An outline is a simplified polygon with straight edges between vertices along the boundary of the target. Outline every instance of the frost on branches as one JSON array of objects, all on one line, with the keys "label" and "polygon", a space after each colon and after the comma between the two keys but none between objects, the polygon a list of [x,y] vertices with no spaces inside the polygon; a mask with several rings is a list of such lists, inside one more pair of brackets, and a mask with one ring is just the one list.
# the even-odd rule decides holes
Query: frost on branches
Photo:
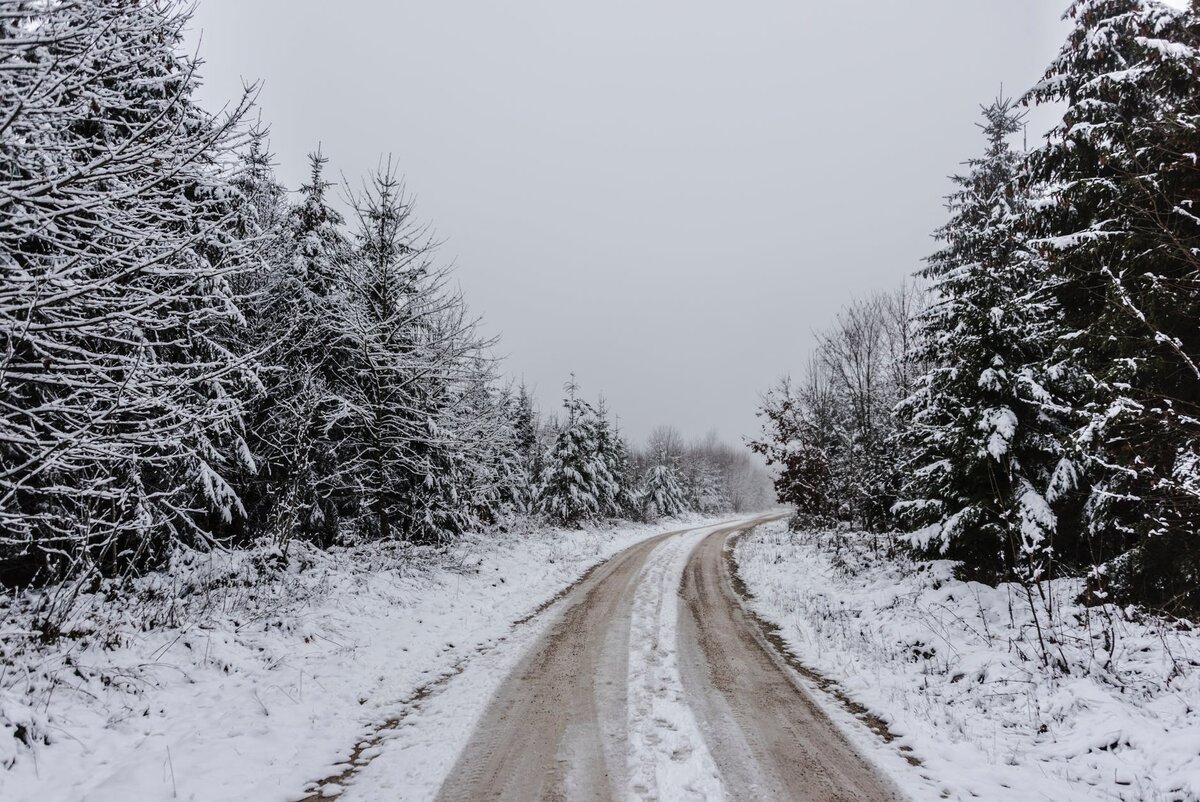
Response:
[{"label": "frost on branches", "polygon": [[674,465],[668,464],[664,454],[657,463],[651,467],[644,478],[641,493],[642,502],[647,519],[654,520],[661,517],[671,517],[679,515],[686,507],[684,493],[679,481],[678,473]]},{"label": "frost on branches", "polygon": [[[178,53],[191,10],[180,2],[82,2],[10,3],[0,17],[0,208],[0,553],[0,583],[17,586],[142,571],[166,560],[180,547],[243,546],[266,536],[284,553],[296,538],[321,546],[370,540],[441,541],[533,511],[547,444],[529,399],[515,400],[463,300],[390,165],[350,195],[351,225],[331,205],[323,155],[312,155],[310,178],[293,201],[274,175],[265,129],[247,124],[251,93],[218,118],[192,103],[199,62]],[[624,444],[595,425],[613,471],[624,461]],[[628,498],[605,490],[602,515],[628,514]]]},{"label": "frost on branches", "polygon": [[253,358],[230,349],[225,333],[242,322],[230,284],[252,259],[255,245],[236,231],[237,199],[232,183],[240,167],[232,152],[244,142],[248,97],[217,118],[192,103],[196,62],[178,53],[187,16],[173,3],[80,3],[9,3],[0,21],[0,360],[0,580],[24,581],[48,569],[55,574],[153,563],[175,542],[203,543],[210,539],[202,518],[229,520],[242,509],[226,478],[232,467],[253,465],[241,434],[244,400],[256,381]]},{"label": "frost on branches", "polygon": [[479,511],[499,502],[510,474],[497,450],[513,454],[512,428],[500,412],[503,406],[490,388],[493,378],[485,350],[489,343],[480,337],[461,297],[448,288],[449,272],[432,262],[433,246],[424,227],[415,220],[408,197],[390,169],[383,169],[353,201],[358,229],[344,265],[347,299],[333,325],[347,337],[350,355],[340,368],[339,385],[344,388],[345,409],[339,424],[345,431],[346,479],[361,502],[354,518],[360,538],[435,540],[457,535],[478,522]]},{"label": "frost on branches", "polygon": [[[904,525],[916,547],[956,559],[963,574],[988,581],[1031,581],[1086,574],[1089,599],[1140,602],[1178,614],[1200,611],[1200,256],[1200,164],[1200,14],[1193,3],[1184,10],[1150,0],[1076,0],[1066,12],[1073,28],[1056,59],[1022,103],[1058,103],[1065,112],[1038,149],[1018,154],[1007,143],[1022,125],[1011,103],[1002,99],[984,109],[987,150],[954,180],[949,222],[936,234],[943,246],[920,275],[928,284],[928,311],[916,316],[913,337],[877,337],[879,314],[864,314],[862,300],[850,305],[821,343],[803,382],[783,382],[763,400],[764,436],[752,445],[779,467],[778,490],[807,520],[849,522],[868,530]],[[891,373],[898,388],[917,375],[892,406],[882,376]],[[878,345],[908,340],[900,358],[880,358]],[[880,516],[871,506],[891,496],[899,503]]]},{"label": "frost on branches", "polygon": [[1048,187],[1049,202],[1035,212],[1032,227],[1049,269],[1049,286],[1064,319],[1049,366],[1074,373],[1069,403],[1079,423],[1064,445],[1079,456],[1085,476],[1076,503],[1081,509],[1079,528],[1059,545],[1103,567],[1093,576],[1094,589],[1173,608],[1200,610],[1200,498],[1196,494],[1200,420],[1200,218],[1195,207],[1200,177],[1195,155],[1200,149],[1200,19],[1194,6],[1185,11],[1142,0],[1078,0],[1067,12],[1075,28],[1029,100],[1068,104],[1062,120],[1031,159],[1031,174]]}]

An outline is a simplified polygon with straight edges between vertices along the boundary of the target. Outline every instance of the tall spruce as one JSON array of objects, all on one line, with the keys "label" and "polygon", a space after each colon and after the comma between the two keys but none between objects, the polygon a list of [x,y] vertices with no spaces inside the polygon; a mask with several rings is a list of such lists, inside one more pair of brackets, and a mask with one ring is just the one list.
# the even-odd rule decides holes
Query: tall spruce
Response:
[{"label": "tall spruce", "polygon": [[610,517],[621,517],[629,512],[630,500],[628,496],[628,461],[625,444],[621,439],[614,423],[610,421],[606,403],[602,397],[598,401],[596,412],[597,448],[613,483],[604,489],[601,504],[604,515]]},{"label": "tall spruce", "polygon": [[1196,10],[1180,11],[1149,0],[1076,0],[1066,14],[1074,23],[1068,42],[1029,96],[1030,101],[1068,104],[1062,120],[1031,159],[1034,176],[1050,186],[1051,200],[1034,218],[1066,328],[1049,362],[1075,369],[1079,380],[1071,400],[1082,421],[1067,443],[1083,459],[1087,476],[1083,523],[1076,536],[1078,559],[1099,566],[1094,578],[1097,587],[1109,583],[1121,597],[1173,608],[1200,609],[1200,383],[1200,250],[1200,218],[1195,207],[1200,181],[1195,155],[1200,144],[1200,44]]},{"label": "tall spruce", "polygon": [[907,426],[903,439],[910,452],[904,498],[896,507],[907,525],[919,528],[919,545],[963,562],[966,573],[989,578],[1010,577],[1021,567],[1024,575],[1038,575],[1047,567],[1057,526],[1055,506],[1073,486],[1074,468],[1056,437],[1065,431],[1041,366],[1055,329],[1054,307],[1043,298],[1041,269],[1020,226],[1031,203],[1019,180],[1022,156],[1010,146],[1010,137],[1022,129],[1022,117],[1009,99],[1001,98],[983,109],[986,150],[981,157],[969,161],[967,174],[953,177],[956,189],[947,200],[950,221],[935,234],[944,247],[931,257],[921,275],[928,281],[935,300],[920,319],[921,360],[928,369],[899,411]]},{"label": "tall spruce", "polygon": [[538,434],[538,421],[531,397],[523,381],[512,399],[511,415],[517,460],[517,473],[514,480],[517,484],[515,492],[518,509],[531,513],[535,508],[538,494],[537,487],[543,467],[543,456]]},{"label": "tall spruce", "polygon": [[629,446],[621,431],[619,417],[614,416],[608,451],[608,464],[617,487],[615,497],[615,516],[625,518],[635,518],[638,512],[638,502],[635,472],[631,463]]},{"label": "tall spruce", "polygon": [[337,324],[354,345],[348,384],[348,407],[353,417],[347,421],[348,456],[354,464],[343,474],[363,503],[357,534],[363,538],[403,538],[412,527],[413,492],[428,457],[414,448],[414,444],[439,435],[434,420],[431,432],[427,406],[430,394],[420,384],[433,367],[427,364],[428,353],[421,346],[429,326],[427,279],[431,267],[428,258],[430,246],[412,215],[397,178],[388,170],[378,172],[353,202],[357,226],[353,245],[347,255],[346,276],[349,299]]},{"label": "tall spruce", "polygon": [[0,260],[0,549],[7,581],[26,581],[42,566],[57,571],[117,570],[152,563],[178,542],[209,543],[208,520],[230,520],[241,507],[227,476],[249,458],[241,436],[243,405],[255,381],[253,361],[231,350],[229,333],[243,325],[230,282],[254,260],[254,244],[237,234],[232,182],[242,167],[234,155],[245,143],[249,94],[219,118],[201,111],[190,98],[197,84],[194,59],[180,55],[190,7],[179,2],[121,3],[82,0],[70,3],[9,3],[0,19]]},{"label": "tall spruce", "polygon": [[360,537],[440,542],[472,527],[484,489],[477,467],[504,431],[499,412],[485,386],[491,381],[490,361],[482,355],[492,342],[481,338],[460,294],[449,289],[449,270],[433,263],[435,245],[425,226],[417,222],[411,201],[389,165],[376,173],[366,188],[353,199],[358,231],[344,263],[347,299],[333,325],[351,344],[343,399],[346,409],[343,425],[347,468],[342,475],[361,500],[357,529]]},{"label": "tall spruce", "polygon": [[324,179],[325,158],[318,153],[310,155],[310,178],[295,204],[287,204],[261,147],[251,151],[244,191],[251,230],[267,241],[266,253],[247,301],[249,324],[248,344],[260,354],[262,385],[248,416],[248,440],[257,468],[241,477],[238,490],[247,508],[242,530],[247,534],[270,534],[283,543],[295,536],[326,545],[338,538],[342,514],[353,507],[353,499],[337,492],[342,464],[339,421],[346,410],[338,388],[354,355],[343,335],[328,324],[339,317],[337,307],[345,302],[337,272],[347,249],[340,214],[329,205],[326,195],[331,184]]}]

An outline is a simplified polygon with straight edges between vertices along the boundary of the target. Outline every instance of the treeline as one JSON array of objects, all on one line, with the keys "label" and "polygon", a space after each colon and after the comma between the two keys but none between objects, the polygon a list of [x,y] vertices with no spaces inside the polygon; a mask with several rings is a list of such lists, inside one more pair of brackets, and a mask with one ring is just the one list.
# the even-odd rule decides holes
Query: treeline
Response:
[{"label": "treeline", "polygon": [[[1140,602],[1176,612],[1200,610],[1200,163],[1200,11],[1175,9],[1151,0],[1076,0],[1067,12],[1074,29],[1042,80],[1017,103],[1001,98],[984,109],[982,152],[954,180],[947,223],[935,233],[941,246],[918,275],[923,290],[855,302],[823,338],[802,381],[784,381],[763,398],[764,435],[754,446],[780,467],[777,490],[807,518],[913,531],[912,543],[926,553],[961,560],[964,574],[987,581],[1082,576],[1090,598]],[[1023,127],[1021,105],[1063,104],[1063,118],[1032,151],[1017,151],[1010,142]]]},{"label": "treeline", "polygon": [[313,154],[308,182],[292,194],[274,177],[264,132],[251,123],[253,90],[221,114],[211,115],[193,101],[200,63],[181,49],[190,10],[184,3],[81,0],[69,3],[9,2],[0,15],[0,585],[139,571],[159,564],[176,548],[301,539],[320,546],[385,538],[436,543],[476,527],[501,526],[519,515],[541,515],[560,523],[677,513],[680,505],[650,505],[616,427],[570,391],[561,421],[540,421],[527,394],[504,384],[490,346],[436,254],[436,244],[389,162],[335,205],[323,155]]},{"label": "treeline", "polygon": [[651,431],[645,446],[632,454],[632,467],[639,484],[648,498],[658,497],[665,500],[655,504],[661,509],[668,504],[665,499],[675,497],[684,510],[708,513],[725,511],[738,512],[765,509],[777,503],[770,474],[743,448],[733,446],[721,440],[714,431],[698,439],[688,440],[675,428],[664,424]]},{"label": "treeline", "polygon": [[769,474],[747,452],[724,443],[714,434],[689,444],[671,426],[654,429],[644,450],[630,449],[602,400],[594,406],[581,398],[574,375],[565,386],[562,416],[539,421],[524,386],[518,393],[518,428],[524,474],[532,478],[524,492],[529,509],[553,521],[571,525],[609,518],[650,521],[687,512],[713,513],[763,509],[775,503]]}]

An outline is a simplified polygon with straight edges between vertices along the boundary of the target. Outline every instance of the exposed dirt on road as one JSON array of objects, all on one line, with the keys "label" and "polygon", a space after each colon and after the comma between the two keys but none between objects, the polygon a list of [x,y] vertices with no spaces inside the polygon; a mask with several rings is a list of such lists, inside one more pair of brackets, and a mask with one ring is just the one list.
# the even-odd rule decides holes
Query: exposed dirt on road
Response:
[{"label": "exposed dirt on road", "polygon": [[681,615],[679,638],[680,665],[684,686],[722,776],[729,798],[741,800],[795,800],[799,802],[868,802],[899,799],[897,792],[857,751],[794,679],[782,657],[767,640],[760,625],[743,609],[734,588],[725,551],[730,532],[724,529],[705,538],[693,553],[684,574],[681,592],[685,607]]},{"label": "exposed dirt on road", "polygon": [[[595,570],[565,598],[558,619],[522,660],[497,693],[441,789],[438,799],[450,802],[623,799],[628,797],[628,687],[631,618],[636,592],[652,552],[677,533],[668,533],[629,548]],[[720,774],[725,797],[736,800],[803,800],[810,802],[893,800],[899,796],[814,704],[738,601],[723,554],[729,536],[767,519],[721,528],[703,539],[688,560],[680,593],[678,652],[682,685]],[[653,789],[636,795],[654,799]]]},{"label": "exposed dirt on road", "polygon": [[560,618],[520,663],[499,690],[438,796],[446,802],[497,800],[528,802],[535,800],[610,799],[623,780],[624,730],[629,624],[636,583],[644,563],[656,547],[676,532],[652,538],[625,550],[598,568],[570,594]]}]

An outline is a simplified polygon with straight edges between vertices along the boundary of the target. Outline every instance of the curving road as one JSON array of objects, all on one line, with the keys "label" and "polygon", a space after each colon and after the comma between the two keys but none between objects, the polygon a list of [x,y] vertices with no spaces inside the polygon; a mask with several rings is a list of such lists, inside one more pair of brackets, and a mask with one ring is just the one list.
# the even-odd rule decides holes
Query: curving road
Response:
[{"label": "curving road", "polygon": [[731,536],[772,518],[768,517],[710,530],[667,533],[633,546],[602,565],[564,599],[555,622],[502,684],[438,794],[446,802],[643,799],[803,800],[809,802],[894,800],[901,797],[854,748],[807,695],[741,604],[730,575],[724,547]]}]

